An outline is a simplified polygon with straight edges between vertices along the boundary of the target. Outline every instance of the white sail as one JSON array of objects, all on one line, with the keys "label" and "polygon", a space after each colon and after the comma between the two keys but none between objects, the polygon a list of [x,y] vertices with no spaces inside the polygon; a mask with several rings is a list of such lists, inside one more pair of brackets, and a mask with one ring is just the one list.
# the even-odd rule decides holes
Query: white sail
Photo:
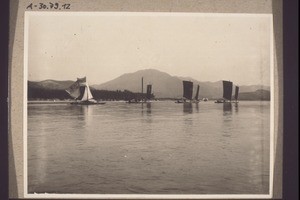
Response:
[{"label": "white sail", "polygon": [[81,101],[87,101],[93,99],[93,97],[91,93],[90,89],[87,83],[85,83],[83,97],[82,95]]},{"label": "white sail", "polygon": [[72,84],[66,91],[67,92],[71,95],[74,99],[82,101],[87,101],[94,100],[92,95],[88,84],[86,80],[86,77],[82,78],[77,78],[77,81]]},{"label": "white sail", "polygon": [[77,81],[75,82],[67,89],[66,90],[76,101],[71,103],[71,104],[80,105],[86,105],[101,104],[105,104],[105,102],[99,102],[96,100],[94,98],[92,94],[88,84],[86,80],[86,77],[82,78],[77,78]]}]

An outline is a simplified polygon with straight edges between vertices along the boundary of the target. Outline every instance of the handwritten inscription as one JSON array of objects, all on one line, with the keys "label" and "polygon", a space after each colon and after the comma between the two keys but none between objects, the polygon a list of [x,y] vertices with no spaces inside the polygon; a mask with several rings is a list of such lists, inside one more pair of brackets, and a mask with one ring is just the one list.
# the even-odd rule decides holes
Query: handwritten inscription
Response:
[{"label": "handwritten inscription", "polygon": [[63,4],[50,2],[48,3],[39,3],[37,4],[31,3],[25,8],[28,10],[38,9],[41,10],[66,10],[71,9],[71,4]]}]

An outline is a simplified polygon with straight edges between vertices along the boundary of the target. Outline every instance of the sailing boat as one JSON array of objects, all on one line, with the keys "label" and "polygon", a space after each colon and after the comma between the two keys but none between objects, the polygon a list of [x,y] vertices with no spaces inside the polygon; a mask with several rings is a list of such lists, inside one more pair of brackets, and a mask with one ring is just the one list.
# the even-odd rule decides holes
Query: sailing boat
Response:
[{"label": "sailing boat", "polygon": [[191,101],[192,100],[193,88],[193,82],[189,81],[183,81],[183,98],[182,100],[178,100],[174,103],[182,103],[186,102],[186,98],[187,99]]},{"label": "sailing boat", "polygon": [[222,103],[231,102],[232,95],[232,91],[233,83],[230,81],[223,81],[223,99],[219,99],[214,102],[217,103]]},{"label": "sailing boat", "polygon": [[86,80],[86,77],[82,78],[77,78],[77,81],[72,84],[66,91],[69,95],[75,99],[76,101],[71,103],[71,104],[82,105],[88,105],[101,104],[105,104],[105,102],[99,102],[95,100],[91,92],[88,84]]}]

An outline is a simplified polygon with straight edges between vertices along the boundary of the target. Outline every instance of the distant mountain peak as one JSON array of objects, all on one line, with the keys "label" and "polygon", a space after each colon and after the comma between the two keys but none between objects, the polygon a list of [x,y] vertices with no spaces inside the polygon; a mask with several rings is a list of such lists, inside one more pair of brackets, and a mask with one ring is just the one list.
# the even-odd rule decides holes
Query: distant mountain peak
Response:
[{"label": "distant mountain peak", "polygon": [[146,69],[144,69],[133,72],[127,73],[125,73],[119,76],[120,77],[126,76],[129,75],[136,75],[134,74],[142,75],[146,75],[156,73],[161,73],[168,74],[165,72],[163,72],[156,69],[148,68]]},{"label": "distant mountain peak", "polygon": [[[160,98],[182,98],[183,93],[183,89],[182,80],[188,80],[193,81],[194,85],[194,93],[196,90],[197,85],[200,85],[200,90],[199,95],[201,99],[205,97],[211,99],[217,98],[221,98],[223,90],[222,87],[222,80],[213,82],[207,81],[202,82],[192,78],[193,77],[185,77],[173,76],[165,72],[152,68],[147,68],[130,73],[126,73],[114,79],[109,81],[102,84],[94,85],[90,86],[98,90],[112,90],[110,91],[122,90],[120,91],[128,90],[132,92],[146,92],[146,85],[150,83],[152,87],[155,97]],[[74,81],[59,81],[48,79],[43,81],[37,82],[29,81],[28,83],[31,88],[35,88],[56,89],[63,90],[69,87]],[[252,85],[250,86],[240,86],[240,93],[247,93],[243,95],[248,98],[254,94],[246,94],[258,91],[255,93],[259,93],[259,90],[265,90],[269,91],[270,88],[260,85]],[[142,76],[143,78],[143,90],[142,87]],[[260,94],[256,94],[257,98]],[[266,96],[265,93],[261,92]]]},{"label": "distant mountain peak", "polygon": [[139,70],[130,74],[142,74],[146,75],[159,74],[164,74],[170,76],[172,76],[167,73],[156,69],[150,68],[145,69]]},{"label": "distant mountain peak", "polygon": [[[124,74],[112,80],[102,84],[98,85],[93,85],[94,89],[105,90],[128,90],[134,92],[141,92],[141,78],[143,77],[144,82],[144,86],[143,91],[146,92],[146,84],[150,83],[154,85],[153,86],[154,95],[159,98],[181,98],[183,91],[182,80],[189,80],[194,82],[194,91],[196,91],[197,85],[200,85],[200,98],[206,97],[209,98],[218,98],[222,97],[222,81],[208,82],[210,81],[201,82],[191,77],[172,76],[169,74],[156,69],[150,68],[146,69],[138,70],[139,71]],[[240,92],[256,91],[256,90],[262,88],[259,86],[255,86],[253,87],[241,87]]]},{"label": "distant mountain peak", "polygon": [[162,71],[152,68],[144,68],[146,69],[142,69],[135,72],[162,72]]}]

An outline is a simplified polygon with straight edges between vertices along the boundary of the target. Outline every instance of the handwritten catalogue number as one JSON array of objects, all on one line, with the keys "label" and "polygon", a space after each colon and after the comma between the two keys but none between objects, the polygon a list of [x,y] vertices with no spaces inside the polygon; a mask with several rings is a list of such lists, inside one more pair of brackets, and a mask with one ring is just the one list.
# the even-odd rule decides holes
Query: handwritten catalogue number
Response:
[{"label": "handwritten catalogue number", "polygon": [[28,10],[38,9],[41,10],[67,10],[71,8],[71,4],[63,4],[50,2],[48,3],[39,3],[37,4],[31,3],[25,8]]}]

